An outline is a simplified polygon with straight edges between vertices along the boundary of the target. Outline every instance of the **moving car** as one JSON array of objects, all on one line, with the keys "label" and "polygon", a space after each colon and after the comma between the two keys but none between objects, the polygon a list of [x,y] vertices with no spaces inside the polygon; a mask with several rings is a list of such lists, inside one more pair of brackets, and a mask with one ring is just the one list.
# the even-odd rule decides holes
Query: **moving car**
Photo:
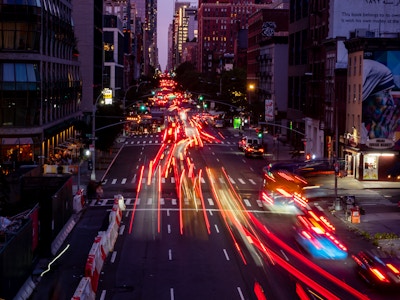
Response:
[{"label": "moving car", "polygon": [[238,143],[238,149],[242,151],[244,151],[246,147],[250,145],[254,145],[259,144],[259,139],[257,138],[252,138],[245,136],[246,137],[242,137]]},{"label": "moving car", "polygon": [[263,156],[264,152],[263,146],[259,144],[251,144],[247,146],[246,146],[244,150],[246,158],[247,157],[259,157],[261,158]]},{"label": "moving car", "polygon": [[311,216],[301,215],[297,215],[297,222],[295,228],[295,239],[297,243],[313,257],[319,259],[331,259],[335,260],[346,259],[348,255],[347,249],[335,236],[334,232],[331,230],[326,230],[324,225]]},{"label": "moving car", "polygon": [[359,275],[368,283],[378,288],[400,288],[400,259],[396,257],[389,255],[383,251],[374,250],[374,254],[370,251],[360,251],[358,254],[352,255],[353,260],[355,261],[357,265],[356,268]]}]

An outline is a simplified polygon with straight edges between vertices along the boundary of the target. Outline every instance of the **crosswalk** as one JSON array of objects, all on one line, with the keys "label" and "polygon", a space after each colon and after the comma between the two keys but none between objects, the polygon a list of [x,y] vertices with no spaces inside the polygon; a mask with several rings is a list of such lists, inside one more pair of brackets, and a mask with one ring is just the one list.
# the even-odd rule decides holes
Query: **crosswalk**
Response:
[{"label": "crosswalk", "polygon": [[[152,138],[147,138],[149,139],[137,139],[129,140],[125,141],[125,145],[161,145],[162,143],[162,139],[156,138],[150,139]],[[214,144],[215,145],[223,145],[230,146],[237,145],[237,143],[236,142],[228,141],[204,141],[203,144],[208,145]]]},{"label": "crosswalk", "polygon": [[[134,184],[138,184],[138,176],[134,176],[131,178],[125,178],[127,177],[119,178],[105,178],[102,185],[121,185]],[[261,179],[257,180],[250,178],[235,178],[229,177],[229,180],[232,185],[244,186],[249,185],[254,186],[258,186],[262,183]],[[175,177],[172,176],[167,178],[161,178],[161,184],[175,184],[176,180]],[[217,180],[222,184],[226,183],[226,179],[223,177],[219,177]],[[147,184],[148,179],[142,177],[142,184]],[[202,176],[201,181],[202,184],[206,184],[206,181]],[[152,183],[155,183],[155,178],[152,178]]]},{"label": "crosswalk", "polygon": [[[136,200],[136,204],[134,198],[125,198],[124,201],[126,206],[128,210],[132,208],[134,204],[136,208],[140,207],[145,208],[152,208],[158,205],[158,199],[150,198],[145,199],[139,198]],[[174,208],[178,209],[180,205],[178,199],[174,198],[160,198],[160,205],[164,208]],[[262,201],[258,199],[256,201],[244,198],[242,200],[245,207],[249,209],[253,208],[259,209],[265,207]],[[193,199],[184,198],[182,201],[183,208],[192,208],[194,203],[196,207],[201,207],[202,203],[200,199],[193,200]],[[101,199],[96,205],[96,200],[94,200],[88,205],[93,206],[111,206],[115,203],[113,198],[105,198]],[[216,204],[212,198],[204,198],[206,208],[211,209],[216,209],[218,208]]]}]

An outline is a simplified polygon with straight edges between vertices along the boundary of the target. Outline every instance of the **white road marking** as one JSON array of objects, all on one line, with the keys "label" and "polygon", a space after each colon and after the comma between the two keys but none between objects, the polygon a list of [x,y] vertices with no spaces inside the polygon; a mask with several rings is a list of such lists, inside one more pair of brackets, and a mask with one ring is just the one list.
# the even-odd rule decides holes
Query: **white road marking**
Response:
[{"label": "white road marking", "polygon": [[223,249],[223,251],[227,261],[231,260],[230,259],[226,250],[227,249]]},{"label": "white road marking", "polygon": [[117,252],[118,251],[113,251],[112,255],[111,256],[111,260],[110,258],[111,263],[114,263],[116,258]]},{"label": "white road marking", "polygon": [[125,225],[121,225],[120,229],[119,230],[119,235],[123,235],[125,229]]},{"label": "white road marking", "polygon": [[289,259],[283,250],[281,250],[282,255],[283,255],[287,262],[288,260],[289,262]]},{"label": "white road marking", "polygon": [[242,292],[240,287],[237,287],[238,292],[241,300],[245,300],[245,298]]}]

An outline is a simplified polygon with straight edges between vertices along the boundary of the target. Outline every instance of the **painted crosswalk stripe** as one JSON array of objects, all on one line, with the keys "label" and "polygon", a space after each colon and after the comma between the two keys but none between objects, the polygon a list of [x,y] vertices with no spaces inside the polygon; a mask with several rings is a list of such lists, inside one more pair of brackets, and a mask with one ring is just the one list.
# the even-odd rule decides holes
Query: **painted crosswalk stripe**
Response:
[{"label": "painted crosswalk stripe", "polygon": [[152,198],[148,198],[147,203],[147,205],[152,205]]},{"label": "painted crosswalk stripe", "polygon": [[243,199],[243,200],[245,203],[247,207],[251,207],[251,204],[249,200],[247,199]]},{"label": "painted crosswalk stripe", "polygon": [[190,199],[186,198],[184,200],[185,205],[189,205],[189,200]]},{"label": "painted crosswalk stripe", "polygon": [[140,203],[140,198],[138,198],[136,204],[137,205],[141,204]]},{"label": "painted crosswalk stripe", "polygon": [[225,183],[224,178],[220,177],[219,178],[220,183],[224,184]]},{"label": "painted crosswalk stripe", "polygon": [[262,201],[260,200],[256,200],[257,203],[259,207],[263,207]]},{"label": "painted crosswalk stripe", "polygon": [[232,184],[235,184],[235,182],[232,177],[229,176],[229,179]]},{"label": "painted crosswalk stripe", "polygon": [[208,200],[210,206],[214,206],[214,202],[213,202],[212,198],[208,198],[207,200]]},{"label": "painted crosswalk stripe", "polygon": [[253,179],[249,179],[250,183],[253,183],[251,184],[256,185],[256,183]]},{"label": "painted crosswalk stripe", "polygon": [[116,184],[117,180],[118,179],[113,179],[111,183],[112,184]]},{"label": "painted crosswalk stripe", "polygon": [[163,205],[165,204],[165,202],[164,198],[160,198],[160,204]]},{"label": "painted crosswalk stripe", "polygon": [[171,177],[171,183],[175,183],[175,178],[173,177]]},{"label": "painted crosswalk stripe", "polygon": [[201,183],[204,184],[205,183],[205,179],[202,177],[201,179]]},{"label": "painted crosswalk stripe", "polygon": [[242,184],[246,184],[246,183],[242,178],[238,178],[239,182]]},{"label": "painted crosswalk stripe", "polygon": [[172,199],[171,203],[172,201],[172,205],[177,205],[177,199]]},{"label": "painted crosswalk stripe", "polygon": [[121,182],[121,184],[125,184],[127,180],[126,178],[123,178]]}]

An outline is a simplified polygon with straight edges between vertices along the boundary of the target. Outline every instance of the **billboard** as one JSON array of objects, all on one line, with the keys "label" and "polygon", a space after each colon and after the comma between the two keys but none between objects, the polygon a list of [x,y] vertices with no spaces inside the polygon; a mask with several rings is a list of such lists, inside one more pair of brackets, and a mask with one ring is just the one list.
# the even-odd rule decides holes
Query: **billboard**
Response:
[{"label": "billboard", "polygon": [[274,121],[274,116],[275,118],[274,111],[274,101],[270,99],[266,99],[265,102],[265,121],[268,122]]},{"label": "billboard", "polygon": [[400,51],[374,51],[374,52],[364,52],[363,69],[362,106],[361,143],[366,145],[371,148],[380,149],[385,149],[394,147],[395,150],[400,150]]},{"label": "billboard", "polygon": [[331,24],[328,38],[333,38],[340,36],[349,37],[350,31],[365,30],[368,32],[374,33],[375,37],[382,37],[388,34],[392,34],[400,31],[400,6],[398,0],[391,1],[363,0],[333,0],[330,2],[334,4],[330,6],[330,24]]}]

